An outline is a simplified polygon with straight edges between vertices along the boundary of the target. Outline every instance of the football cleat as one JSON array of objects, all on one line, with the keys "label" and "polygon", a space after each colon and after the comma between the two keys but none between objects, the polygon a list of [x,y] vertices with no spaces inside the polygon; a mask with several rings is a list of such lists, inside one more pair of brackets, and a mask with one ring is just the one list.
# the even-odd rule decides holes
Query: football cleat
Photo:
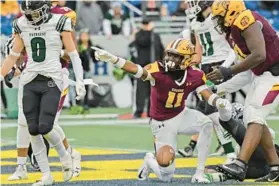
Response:
[{"label": "football cleat", "polygon": [[261,178],[256,179],[255,182],[279,182],[279,165],[272,165],[274,166],[270,166],[270,170],[269,174]]},{"label": "football cleat", "polygon": [[42,180],[39,180],[32,184],[32,186],[50,186],[54,185],[54,180],[52,175],[50,174],[52,173],[50,173],[46,175],[42,175],[44,176],[40,179]]},{"label": "football cleat", "polygon": [[68,153],[62,158],[60,158],[60,159],[62,166],[63,178],[65,182],[67,182],[71,180],[73,176],[73,161],[72,156]]},{"label": "football cleat", "polygon": [[233,162],[236,158],[236,154],[234,153],[229,153],[225,156],[227,156],[227,158],[224,164],[229,164]]},{"label": "football cleat", "polygon": [[9,181],[20,180],[29,178],[27,176],[27,171],[25,163],[24,165],[18,165],[18,167],[16,169],[15,173],[8,178]]},{"label": "football cleat", "polygon": [[247,164],[242,161],[243,160],[236,159],[235,161],[229,164],[217,165],[217,171],[222,173],[226,175],[228,178],[229,179],[237,180],[240,181],[244,181],[246,174],[247,168]]},{"label": "football cleat", "polygon": [[188,146],[183,149],[179,149],[178,152],[181,156],[186,157],[192,157],[193,155],[193,151],[192,147]]},{"label": "football cleat", "polygon": [[195,174],[192,178],[191,183],[199,183],[206,184],[211,183],[210,179],[206,176],[203,174]]},{"label": "football cleat", "polygon": [[73,172],[73,177],[78,177],[80,175],[81,169],[81,154],[77,151],[74,149],[72,149],[71,155],[73,159],[73,168],[74,174]]},{"label": "football cleat", "polygon": [[144,161],[140,168],[138,170],[138,180],[142,180],[140,181],[147,180],[149,177],[150,171],[150,167],[149,169],[147,162],[149,158],[154,158],[154,155],[151,153],[146,153],[145,158],[144,156]]}]

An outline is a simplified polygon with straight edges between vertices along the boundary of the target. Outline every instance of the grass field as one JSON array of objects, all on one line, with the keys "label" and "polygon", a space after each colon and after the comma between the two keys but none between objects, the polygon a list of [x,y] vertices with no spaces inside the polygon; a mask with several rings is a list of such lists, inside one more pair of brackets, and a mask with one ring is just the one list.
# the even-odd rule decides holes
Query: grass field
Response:
[{"label": "grass field", "polygon": [[[137,170],[141,163],[146,151],[153,151],[153,139],[150,128],[145,120],[130,120],[114,122],[115,120],[108,119],[106,120],[76,119],[68,120],[61,120],[60,123],[69,139],[72,146],[78,149],[82,154],[82,172],[80,177],[74,179],[69,183],[64,183],[61,185],[152,185],[163,185],[154,178],[147,182],[140,182],[136,180]],[[11,182],[7,181],[8,176],[15,170],[16,164],[16,153],[15,149],[16,135],[16,120],[2,120],[1,136],[1,185],[17,184],[21,185],[30,184],[40,177],[40,173],[32,172],[29,168],[29,179],[16,182]],[[174,182],[171,185],[190,185],[190,178],[195,169],[196,162],[196,158],[181,158],[177,155],[177,169]],[[51,168],[56,181],[61,182],[62,175],[60,171],[60,164],[56,154],[53,150],[50,155]],[[208,159],[207,164],[217,164],[224,162],[224,157],[212,157]],[[188,142],[189,136],[178,136],[178,147],[184,147]],[[269,122],[270,127],[274,129],[278,136],[279,132],[279,120],[273,120]],[[211,151],[213,152],[217,145],[215,137],[212,142],[212,146]],[[100,110],[91,110],[90,113],[101,113]],[[116,113],[115,109],[104,113]],[[233,185],[238,184],[230,182],[225,184]],[[254,184],[249,181],[242,184]],[[122,110],[121,113],[127,112],[129,110]],[[279,143],[278,138],[275,142]]]}]

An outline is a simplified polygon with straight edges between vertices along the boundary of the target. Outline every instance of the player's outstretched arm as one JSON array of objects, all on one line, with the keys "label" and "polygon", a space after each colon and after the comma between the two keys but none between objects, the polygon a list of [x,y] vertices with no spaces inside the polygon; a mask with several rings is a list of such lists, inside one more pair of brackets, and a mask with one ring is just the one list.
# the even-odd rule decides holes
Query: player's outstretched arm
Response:
[{"label": "player's outstretched arm", "polygon": [[79,100],[83,98],[85,96],[86,92],[83,81],[83,70],[81,60],[75,46],[74,42],[72,38],[71,32],[67,31],[65,31],[61,33],[63,44],[71,60],[73,66],[74,74],[75,72],[76,84],[77,100]]},{"label": "player's outstretched arm", "polygon": [[100,49],[96,47],[92,47],[93,50],[95,50],[95,57],[99,60],[106,62],[112,63],[113,64],[117,67],[122,69],[127,72],[132,74],[137,78],[139,78],[145,81],[147,80],[150,81],[154,81],[153,77],[151,75],[146,69],[141,67],[141,66],[136,64],[132,62],[116,56],[104,50]]},{"label": "player's outstretched arm", "polygon": [[228,107],[231,107],[231,103],[226,99],[220,98],[218,95],[213,93],[210,89],[204,89],[204,90],[200,92],[200,93],[204,100],[208,102],[211,106],[215,106],[219,111],[222,109],[224,109]]},{"label": "player's outstretched arm", "polygon": [[1,70],[1,80],[3,80],[3,77],[7,75],[8,73],[12,68],[17,61],[21,54],[22,49],[23,51],[24,46],[23,42],[19,35],[17,34],[15,34],[15,39],[13,47],[10,52],[10,53],[7,57],[3,62],[3,64]]}]

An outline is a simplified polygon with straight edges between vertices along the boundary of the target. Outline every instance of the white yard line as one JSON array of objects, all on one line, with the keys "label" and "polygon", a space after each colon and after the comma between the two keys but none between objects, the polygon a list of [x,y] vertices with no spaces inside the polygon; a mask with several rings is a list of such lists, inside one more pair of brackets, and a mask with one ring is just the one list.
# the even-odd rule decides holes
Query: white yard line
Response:
[{"label": "white yard line", "polygon": [[[118,120],[112,119],[114,120],[89,120],[89,117],[83,117],[83,119],[80,115],[79,117],[84,120],[69,120],[71,121],[60,120],[59,124],[63,126],[98,126],[113,125],[117,126],[142,127],[149,127],[149,119],[140,119],[122,120]],[[4,123],[6,122],[2,120],[1,125],[1,129],[12,128],[17,127],[18,123],[17,125],[16,119],[15,122],[10,122]],[[278,120],[278,125],[279,123],[279,116],[269,116],[267,120],[276,121]],[[279,133],[279,131],[276,131],[276,133]],[[78,116],[75,116],[76,119]]]}]

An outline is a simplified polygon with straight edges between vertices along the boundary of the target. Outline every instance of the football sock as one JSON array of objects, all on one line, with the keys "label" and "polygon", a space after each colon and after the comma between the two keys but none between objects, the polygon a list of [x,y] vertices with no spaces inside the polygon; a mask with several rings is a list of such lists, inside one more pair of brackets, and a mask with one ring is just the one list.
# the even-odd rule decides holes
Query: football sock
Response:
[{"label": "football sock", "polygon": [[232,142],[229,142],[229,143],[222,145],[224,149],[226,155],[227,154],[235,152],[234,151],[233,145]]},{"label": "football sock", "polygon": [[197,144],[198,156],[198,161],[197,170],[202,170],[203,172],[205,165],[208,155],[209,151],[209,147],[211,143],[212,133],[212,123],[205,123],[202,127],[200,132]]},{"label": "football sock", "polygon": [[44,174],[48,174],[50,172],[50,168],[49,165],[46,151],[46,147],[44,143],[42,135],[39,135],[35,136],[31,136],[31,142],[33,150],[33,153],[35,156],[41,172]]},{"label": "football sock", "polygon": [[197,141],[192,140],[189,142],[189,146],[194,150],[196,146],[197,142]]},{"label": "football sock", "polygon": [[26,164],[27,160],[27,157],[17,157],[17,163],[18,165],[22,165]]},{"label": "football sock", "polygon": [[59,134],[56,130],[53,130],[51,131],[45,135],[44,136],[53,146],[56,150],[60,158],[61,158],[68,154],[68,153],[65,148],[62,142],[62,140]]}]

